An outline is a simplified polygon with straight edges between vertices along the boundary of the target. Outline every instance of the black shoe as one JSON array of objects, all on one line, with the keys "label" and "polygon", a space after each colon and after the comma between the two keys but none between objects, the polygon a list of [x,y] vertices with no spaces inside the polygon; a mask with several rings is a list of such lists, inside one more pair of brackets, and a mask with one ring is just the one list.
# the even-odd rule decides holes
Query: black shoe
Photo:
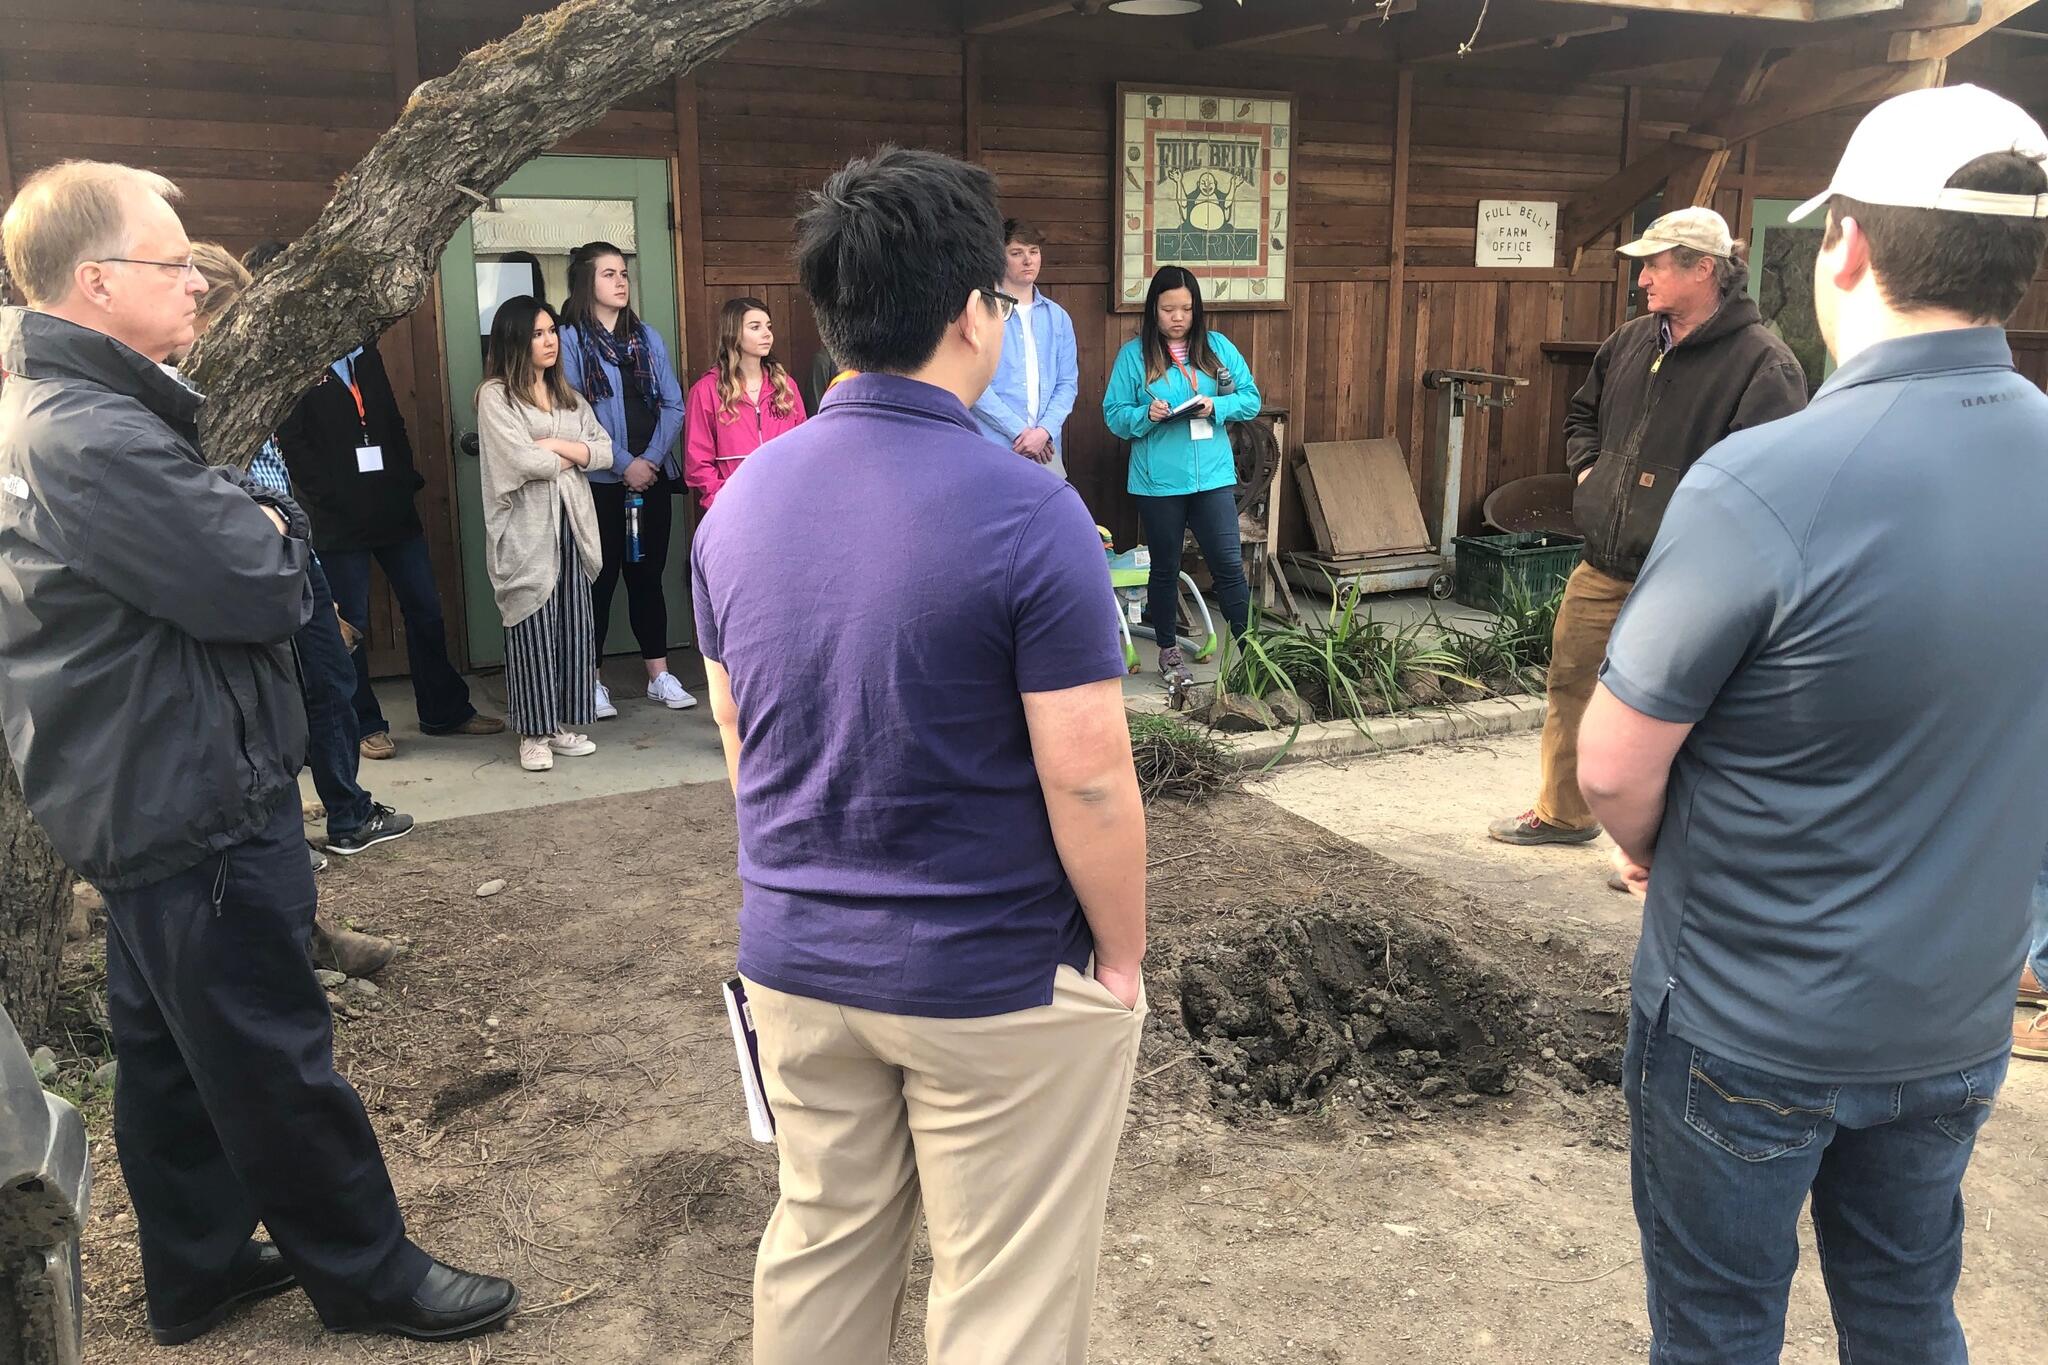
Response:
[{"label": "black shoe", "polygon": [[470,1337],[502,1327],[519,1305],[520,1296],[515,1286],[503,1278],[460,1271],[435,1260],[412,1298],[371,1318],[334,1329],[342,1332],[390,1334],[423,1341],[447,1341]]},{"label": "black shoe", "polygon": [[399,813],[389,806],[373,803],[369,819],[358,828],[339,835],[330,834],[324,842],[327,852],[343,855],[358,854],[377,844],[402,837],[414,828],[414,817]]},{"label": "black shoe", "polygon": [[257,1251],[244,1270],[232,1278],[228,1292],[215,1306],[181,1323],[170,1326],[160,1326],[152,1319],[149,1325],[152,1338],[158,1346],[176,1346],[190,1341],[216,1328],[238,1307],[273,1296],[293,1287],[296,1279],[275,1247],[266,1242],[251,1242]]}]

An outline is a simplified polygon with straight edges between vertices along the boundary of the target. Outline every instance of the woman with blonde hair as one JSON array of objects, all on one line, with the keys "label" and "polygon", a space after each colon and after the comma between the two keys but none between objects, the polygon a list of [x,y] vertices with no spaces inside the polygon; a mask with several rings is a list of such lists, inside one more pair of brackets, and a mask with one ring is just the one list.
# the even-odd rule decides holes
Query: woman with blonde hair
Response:
[{"label": "woman with blonde hair", "polygon": [[786,368],[774,358],[772,322],[765,303],[754,297],[730,299],[721,310],[717,364],[693,385],[686,400],[685,481],[698,491],[701,504],[708,512],[717,495],[745,459],[767,441],[800,425],[807,417],[803,401]]},{"label": "woman with blonde hair", "polygon": [[488,572],[506,631],[507,718],[520,735],[519,762],[528,771],[549,771],[556,755],[581,756],[594,752],[596,744],[571,728],[595,719],[597,663],[591,588],[602,564],[597,517],[585,472],[610,469],[614,448],[591,403],[580,399],[565,379],[556,313],[546,303],[523,295],[501,305],[492,327],[485,374],[476,398]]}]

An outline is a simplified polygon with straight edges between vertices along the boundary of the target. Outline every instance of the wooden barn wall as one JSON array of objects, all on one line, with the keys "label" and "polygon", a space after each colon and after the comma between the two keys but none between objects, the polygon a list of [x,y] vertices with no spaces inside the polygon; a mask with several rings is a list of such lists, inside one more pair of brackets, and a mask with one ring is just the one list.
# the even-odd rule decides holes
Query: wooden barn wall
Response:
[{"label": "wooden barn wall", "polygon": [[[1025,29],[982,40],[959,35],[954,6],[937,0],[839,0],[824,10],[756,33],[691,78],[625,93],[602,124],[563,143],[557,151],[669,158],[674,166],[686,378],[709,366],[718,306],[748,293],[770,304],[785,359],[802,374],[819,344],[789,260],[790,222],[803,194],[848,157],[889,139],[976,157],[998,174],[1007,211],[1040,223],[1048,239],[1045,287],[1076,319],[1082,390],[1068,434],[1070,471],[1097,514],[1127,539],[1136,529],[1118,449],[1098,417],[1109,360],[1137,322],[1110,309],[1111,87],[1119,81],[1290,91],[1298,99],[1292,307],[1216,315],[1245,352],[1270,403],[1290,409],[1293,441],[1394,435],[1406,448],[1426,508],[1436,506],[1435,409],[1418,384],[1430,367],[1481,369],[1530,379],[1514,406],[1471,423],[1459,522],[1473,530],[1484,493],[1513,477],[1562,467],[1562,403],[1627,302],[1611,236],[1569,270],[1480,271],[1470,264],[1479,198],[1566,199],[1687,121],[1697,94],[1678,88],[1567,85],[1535,75],[1435,62],[1410,69],[1267,54],[1093,46]],[[63,157],[104,157],[153,166],[181,182],[190,232],[240,251],[262,237],[300,233],[415,85],[521,21],[518,0],[7,0],[0,12],[0,196],[23,175]],[[428,485],[422,505],[456,649],[465,641],[439,322],[432,301],[381,341]],[[1745,231],[1753,200],[1802,196],[1823,181],[1855,117],[1845,113],[1777,131],[1734,160],[1715,204]],[[371,646],[380,671],[403,665],[390,600],[377,604]],[[2014,326],[2048,331],[2048,284],[2032,292]]]}]

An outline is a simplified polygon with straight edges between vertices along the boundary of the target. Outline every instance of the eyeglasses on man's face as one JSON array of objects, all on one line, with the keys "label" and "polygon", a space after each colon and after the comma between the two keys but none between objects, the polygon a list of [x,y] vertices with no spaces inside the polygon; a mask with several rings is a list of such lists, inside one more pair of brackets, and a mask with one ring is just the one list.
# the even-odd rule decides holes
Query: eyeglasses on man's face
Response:
[{"label": "eyeglasses on man's face", "polygon": [[193,257],[188,256],[182,261],[167,261],[137,258],[103,258],[99,263],[122,263],[149,266],[178,272],[180,284],[200,276]]},{"label": "eyeglasses on man's face", "polygon": [[1020,305],[1020,300],[998,289],[991,288],[981,291],[993,304],[1000,320],[1007,322],[1013,315]]}]

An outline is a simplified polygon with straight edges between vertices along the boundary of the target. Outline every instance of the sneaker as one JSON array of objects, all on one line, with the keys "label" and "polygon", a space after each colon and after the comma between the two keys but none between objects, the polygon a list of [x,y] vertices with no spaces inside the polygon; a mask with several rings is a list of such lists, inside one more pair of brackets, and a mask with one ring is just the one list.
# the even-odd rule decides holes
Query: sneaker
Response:
[{"label": "sneaker", "polygon": [[327,869],[329,860],[319,849],[309,846],[308,850],[310,855],[312,871],[317,874]]},{"label": "sneaker", "polygon": [[2048,1008],[2041,1008],[2033,1013],[2031,1017],[2014,1025],[2013,1032],[2013,1055],[2018,1058],[2048,1061]]},{"label": "sneaker", "polygon": [[362,736],[359,742],[359,752],[362,758],[374,760],[388,760],[395,756],[395,744],[388,732],[380,732]]},{"label": "sneaker", "polygon": [[650,681],[647,691],[648,700],[661,702],[670,708],[679,710],[693,708],[698,703],[670,673],[665,672]]},{"label": "sneaker", "polygon": [[330,834],[324,844],[328,852],[344,855],[357,854],[377,844],[402,837],[414,828],[414,817],[399,813],[389,806],[373,802],[369,819],[358,828],[339,835]]},{"label": "sneaker", "polygon": [[2039,1005],[2048,1006],[2048,990],[2044,990],[2043,984],[2034,971],[2032,965],[2029,963],[2024,966],[2018,987],[2017,995],[2018,1003],[2022,1005]]},{"label": "sneaker", "polygon": [[1553,844],[1581,844],[1593,841],[1601,832],[1597,825],[1580,830],[1546,822],[1532,808],[1516,817],[1495,821],[1488,828],[1489,837],[1504,843],[1526,846]]},{"label": "sneaker", "polygon": [[600,720],[616,718],[618,714],[617,707],[613,704],[608,688],[600,681],[595,687],[595,719]]},{"label": "sneaker", "polygon": [[1186,660],[1183,650],[1178,645],[1162,648],[1159,652],[1159,672],[1173,685],[1185,687],[1194,681],[1194,675]]},{"label": "sneaker", "polygon": [[586,736],[565,730],[561,730],[543,740],[544,745],[557,754],[568,756],[586,756],[596,751],[597,745]]},{"label": "sneaker", "polygon": [[519,743],[519,759],[521,767],[528,771],[538,772],[551,770],[553,766],[553,752],[548,738],[521,736]]}]

